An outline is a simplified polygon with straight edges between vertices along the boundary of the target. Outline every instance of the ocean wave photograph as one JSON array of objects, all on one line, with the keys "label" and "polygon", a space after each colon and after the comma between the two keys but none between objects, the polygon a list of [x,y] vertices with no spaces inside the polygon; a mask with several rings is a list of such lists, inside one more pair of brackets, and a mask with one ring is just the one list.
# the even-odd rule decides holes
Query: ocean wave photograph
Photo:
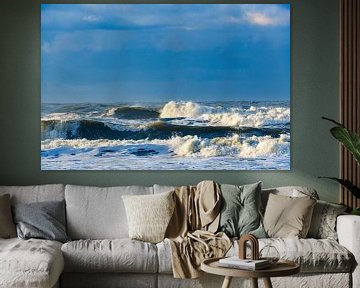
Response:
[{"label": "ocean wave photograph", "polygon": [[290,43],[290,18],[289,5],[277,4],[182,4],[157,4],[141,5],[119,4],[42,4],[42,88],[41,119],[41,170],[290,170]]}]

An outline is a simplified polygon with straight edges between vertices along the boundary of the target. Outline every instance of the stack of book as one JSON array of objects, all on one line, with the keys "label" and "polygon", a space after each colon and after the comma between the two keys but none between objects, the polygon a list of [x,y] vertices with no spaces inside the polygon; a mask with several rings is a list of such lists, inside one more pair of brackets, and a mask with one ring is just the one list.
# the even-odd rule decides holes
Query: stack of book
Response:
[{"label": "stack of book", "polygon": [[243,269],[250,270],[258,270],[267,268],[271,266],[271,262],[269,260],[265,259],[256,260],[246,259],[241,259],[237,256],[233,256],[235,257],[224,258],[219,260],[219,266],[231,268]]}]

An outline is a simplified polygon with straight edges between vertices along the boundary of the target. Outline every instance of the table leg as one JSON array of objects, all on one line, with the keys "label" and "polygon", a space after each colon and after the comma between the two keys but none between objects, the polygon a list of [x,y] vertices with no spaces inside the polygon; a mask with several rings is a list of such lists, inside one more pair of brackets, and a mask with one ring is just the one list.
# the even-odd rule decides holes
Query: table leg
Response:
[{"label": "table leg", "polygon": [[230,288],[231,283],[232,279],[232,277],[230,276],[225,276],[222,286],[222,288]]},{"label": "table leg", "polygon": [[258,279],[256,278],[251,278],[252,282],[252,287],[254,288],[258,288]]},{"label": "table leg", "polygon": [[270,278],[263,278],[265,286],[265,288],[273,288]]}]

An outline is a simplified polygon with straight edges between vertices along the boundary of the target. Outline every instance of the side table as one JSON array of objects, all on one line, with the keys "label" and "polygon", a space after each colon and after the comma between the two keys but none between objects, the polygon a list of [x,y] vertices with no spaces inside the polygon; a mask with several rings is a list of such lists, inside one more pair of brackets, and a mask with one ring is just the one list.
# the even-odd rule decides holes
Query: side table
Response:
[{"label": "side table", "polygon": [[224,267],[220,266],[218,260],[222,258],[211,258],[203,261],[201,265],[201,270],[208,273],[213,274],[225,276],[222,288],[229,288],[233,277],[250,278],[252,279],[253,287],[258,288],[258,278],[263,278],[264,282],[266,288],[272,288],[270,277],[274,277],[287,276],[299,273],[300,271],[300,266],[294,262],[286,260],[280,260],[275,264],[268,268],[259,270],[249,270],[233,268]]}]

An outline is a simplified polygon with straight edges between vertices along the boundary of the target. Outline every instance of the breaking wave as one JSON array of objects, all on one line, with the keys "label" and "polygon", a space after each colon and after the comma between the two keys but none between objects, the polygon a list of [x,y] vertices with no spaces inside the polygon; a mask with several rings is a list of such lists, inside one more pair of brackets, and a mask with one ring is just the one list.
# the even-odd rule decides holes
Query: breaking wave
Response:
[{"label": "breaking wave", "polygon": [[65,139],[81,139],[83,138],[91,140],[100,139],[136,139],[166,139],[175,135],[184,136],[189,135],[209,138],[222,137],[235,133],[247,135],[253,135],[260,136],[269,135],[273,137],[277,137],[281,134],[288,131],[288,129],[282,128],[265,128],[247,127],[237,128],[229,126],[195,126],[179,125],[161,121],[151,122],[147,124],[135,124],[131,126],[122,124],[92,120],[71,120],[67,121],[51,120],[43,120],[41,123],[42,139],[54,139],[58,138]]},{"label": "breaking wave", "polygon": [[290,169],[290,110],[288,102],[193,102],[171,101],[167,103],[108,104],[85,103],[73,104],[43,104],[41,123],[41,146],[42,168],[47,169],[103,169],[180,169],[204,169],[208,170],[229,169]]},{"label": "breaking wave", "polygon": [[[282,134],[277,139],[270,136],[254,136],[245,138],[237,134],[226,137],[217,137],[212,139],[204,138],[197,136],[174,136],[169,139],[157,139],[149,140],[145,139],[137,140],[116,140],[100,139],[96,140],[78,139],[69,140],[63,139],[47,140],[43,140],[41,147],[48,157],[55,153],[76,153],[76,149],[80,153],[87,152],[94,149],[99,149],[104,153],[115,153],[120,152],[124,155],[130,146],[131,150],[129,153],[134,151],[134,147],[138,146],[139,151],[147,152],[150,149],[156,153],[173,153],[177,156],[194,157],[200,156],[205,157],[217,157],[221,156],[226,157],[249,158],[268,157],[279,157],[289,156],[290,152],[290,136],[287,134]],[[62,150],[58,149],[62,146]]]}]

